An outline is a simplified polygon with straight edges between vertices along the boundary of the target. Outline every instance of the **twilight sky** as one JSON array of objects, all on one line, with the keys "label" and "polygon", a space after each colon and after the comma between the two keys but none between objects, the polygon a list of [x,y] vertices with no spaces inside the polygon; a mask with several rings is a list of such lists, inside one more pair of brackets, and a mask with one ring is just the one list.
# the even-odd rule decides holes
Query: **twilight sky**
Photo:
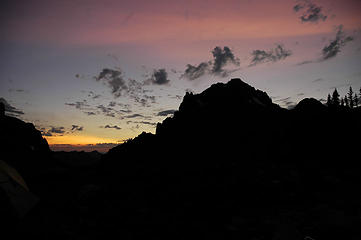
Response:
[{"label": "twilight sky", "polygon": [[284,107],[291,107],[306,96],[323,99],[336,87],[343,97],[351,85],[357,92],[361,85],[361,0],[274,0],[210,0],[206,1],[186,0],[117,0],[2,0],[0,11],[0,101],[5,102],[8,113],[35,124],[47,139],[52,149],[100,150],[104,151],[115,144],[136,136],[143,131],[154,132],[156,123],[164,119],[177,109],[186,91],[201,92],[215,82],[226,82],[232,78],[238,77],[255,87],[267,92],[276,103]]}]

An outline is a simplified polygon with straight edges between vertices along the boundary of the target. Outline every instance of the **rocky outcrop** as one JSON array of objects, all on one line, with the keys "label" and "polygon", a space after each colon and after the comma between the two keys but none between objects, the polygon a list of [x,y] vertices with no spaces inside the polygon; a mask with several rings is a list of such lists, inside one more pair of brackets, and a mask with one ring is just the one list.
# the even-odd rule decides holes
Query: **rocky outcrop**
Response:
[{"label": "rocky outcrop", "polygon": [[47,141],[42,137],[41,132],[36,129],[32,123],[27,123],[15,117],[6,116],[3,112],[0,117],[0,151],[1,159],[8,163],[10,165],[18,170],[24,178],[26,178],[31,175],[46,164],[46,159],[49,158],[50,150]]},{"label": "rocky outcrop", "polygon": [[[326,107],[314,99],[304,99],[292,110],[283,109],[273,103],[267,94],[250,86],[239,79],[234,79],[225,84],[221,83],[215,84],[200,94],[186,93],[178,111],[157,125],[156,134],[145,133],[111,150],[103,158],[103,174],[107,182],[108,196],[114,202],[112,206],[113,212],[122,216],[122,220],[117,220],[129,234],[140,234],[149,238],[185,238],[189,236],[212,239],[236,238],[243,239],[290,239],[290,235],[302,239],[307,237],[317,239],[328,239],[336,236],[340,238],[361,236],[356,223],[360,223],[358,214],[346,217],[345,213],[351,210],[357,212],[360,206],[361,195],[355,190],[361,180],[360,174],[361,168],[355,149],[359,147],[358,141],[353,141],[353,136],[361,136],[361,126],[355,123],[361,120],[360,109],[341,111]],[[342,216],[341,221],[337,220],[336,214]]]}]

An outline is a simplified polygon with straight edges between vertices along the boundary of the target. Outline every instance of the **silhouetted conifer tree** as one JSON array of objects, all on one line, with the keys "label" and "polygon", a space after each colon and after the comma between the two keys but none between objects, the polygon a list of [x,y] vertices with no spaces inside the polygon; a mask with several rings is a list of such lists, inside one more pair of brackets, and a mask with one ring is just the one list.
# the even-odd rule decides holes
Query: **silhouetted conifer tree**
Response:
[{"label": "silhouetted conifer tree", "polygon": [[358,107],[359,99],[356,93],[355,92],[354,99],[354,103],[355,107]]},{"label": "silhouetted conifer tree", "polygon": [[332,100],[330,94],[328,94],[327,99],[326,105],[329,106],[333,105],[332,104]]},{"label": "silhouetted conifer tree", "polygon": [[354,106],[354,96],[352,95],[354,95],[351,85],[349,89],[348,96],[349,104],[350,108],[353,108]]},{"label": "silhouetted conifer tree", "polygon": [[340,104],[340,102],[339,95],[340,97],[339,92],[338,94],[336,87],[332,95],[332,104],[336,106],[339,106]]},{"label": "silhouetted conifer tree", "polygon": [[345,106],[348,107],[349,107],[349,104],[347,96],[344,97]]},{"label": "silhouetted conifer tree", "polygon": [[345,104],[344,103],[344,99],[342,98],[341,97],[340,104],[343,108]]}]

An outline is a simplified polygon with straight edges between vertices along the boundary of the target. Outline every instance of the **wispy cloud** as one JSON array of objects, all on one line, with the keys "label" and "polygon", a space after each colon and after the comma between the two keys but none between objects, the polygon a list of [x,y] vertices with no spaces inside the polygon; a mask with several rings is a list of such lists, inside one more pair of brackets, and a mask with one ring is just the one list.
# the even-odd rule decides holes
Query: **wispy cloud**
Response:
[{"label": "wispy cloud", "polygon": [[276,47],[267,51],[265,50],[254,50],[251,54],[252,58],[251,62],[248,66],[254,66],[261,63],[272,62],[276,62],[284,59],[292,55],[292,51],[290,50],[285,49],[282,44],[277,44]]},{"label": "wispy cloud", "polygon": [[50,133],[54,133],[61,134],[65,133],[65,128],[61,126],[59,127],[53,127],[53,126],[47,131]]},{"label": "wispy cloud", "polygon": [[106,125],[103,127],[102,125],[101,128],[107,128],[105,129],[109,128],[107,129],[113,129],[120,130],[121,128],[119,126],[115,125],[111,126],[113,125]]},{"label": "wispy cloud", "polygon": [[104,82],[107,86],[109,86],[114,97],[120,97],[122,94],[122,92],[128,89],[126,82],[121,71],[107,68],[104,68],[100,73],[99,75],[95,77],[96,81],[100,81]]},{"label": "wispy cloud", "polygon": [[181,76],[181,78],[185,78],[192,81],[197,79],[205,75],[205,74],[209,74],[221,77],[227,77],[231,73],[240,69],[235,69],[229,70],[225,69],[225,65],[232,64],[238,66],[240,65],[240,60],[236,57],[232,51],[228,46],[224,46],[223,49],[217,45],[211,52],[214,60],[206,61],[202,62],[197,65],[187,64],[184,72]]},{"label": "wispy cloud", "polygon": [[322,11],[322,7],[317,5],[310,0],[299,0],[297,4],[293,7],[294,12],[302,14],[299,17],[302,23],[309,22],[313,23],[317,23],[320,21],[324,21],[327,19],[327,15],[325,15]]},{"label": "wispy cloud", "polygon": [[336,56],[341,50],[341,48],[345,46],[346,44],[347,43],[355,39],[351,36],[346,36],[346,35],[343,30],[343,25],[340,25],[335,28],[336,32],[336,34],[335,39],[331,40],[328,45],[324,46],[324,47],[322,50],[322,59],[320,60],[327,60]]},{"label": "wispy cloud", "polygon": [[84,128],[82,127],[84,126],[72,125],[71,131],[83,131]]},{"label": "wispy cloud", "polygon": [[316,78],[318,79],[314,79],[312,82],[314,83],[324,81],[326,80],[323,78]]},{"label": "wispy cloud", "polygon": [[302,65],[312,63],[322,62],[331,59],[335,57],[340,53],[342,49],[347,43],[352,41],[354,40],[354,36],[347,36],[343,29],[343,25],[339,25],[334,28],[335,33],[335,37],[331,40],[330,40],[328,44],[323,47],[321,51],[321,56],[317,59],[304,61],[297,64],[298,65]]},{"label": "wispy cloud", "polygon": [[65,105],[75,107],[76,109],[83,110],[88,110],[90,106],[90,105],[86,103],[86,100],[82,100],[84,101],[79,101],[72,103],[65,103]]},{"label": "wispy cloud", "polygon": [[177,110],[170,109],[172,110],[167,110],[161,111],[157,113],[157,116],[167,116],[173,114],[175,114],[173,113]]},{"label": "wispy cloud", "polygon": [[286,108],[290,109],[296,106],[298,104],[294,102],[291,97],[286,97],[284,98],[283,98],[275,100],[275,102],[277,102],[281,105],[286,107]]},{"label": "wispy cloud", "polygon": [[187,64],[185,72],[182,74],[182,78],[185,78],[189,80],[194,80],[199,78],[206,74],[210,71],[211,61],[207,62],[203,62],[198,65],[199,66],[194,66],[190,64]]},{"label": "wispy cloud", "polygon": [[105,116],[110,117],[116,117],[114,116],[118,113],[111,107],[105,107],[105,106],[101,104],[102,105],[98,105],[97,107]]}]

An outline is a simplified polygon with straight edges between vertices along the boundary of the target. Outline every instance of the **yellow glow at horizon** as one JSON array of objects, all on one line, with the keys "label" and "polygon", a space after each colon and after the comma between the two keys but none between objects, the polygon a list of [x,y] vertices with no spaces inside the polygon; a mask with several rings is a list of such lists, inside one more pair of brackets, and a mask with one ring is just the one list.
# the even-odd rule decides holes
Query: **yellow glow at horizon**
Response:
[{"label": "yellow glow at horizon", "polygon": [[76,145],[74,144],[81,145],[91,144],[104,143],[118,143],[119,139],[106,138],[102,138],[94,136],[85,136],[75,135],[77,136],[71,135],[65,135],[63,136],[53,136],[45,137],[48,142],[49,145],[58,144],[71,144]]}]

